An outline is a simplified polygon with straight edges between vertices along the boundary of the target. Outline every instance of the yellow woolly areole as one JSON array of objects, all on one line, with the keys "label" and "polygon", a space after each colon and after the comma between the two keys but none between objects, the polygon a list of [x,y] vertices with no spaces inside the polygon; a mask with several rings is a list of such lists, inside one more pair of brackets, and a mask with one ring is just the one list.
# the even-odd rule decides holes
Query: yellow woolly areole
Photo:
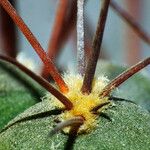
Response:
[{"label": "yellow woolly areole", "polygon": [[[73,104],[73,108],[70,110],[69,111],[67,110],[59,116],[60,121],[65,121],[72,118],[76,116],[80,116],[84,117],[85,120],[83,125],[80,127],[79,132],[88,132],[94,127],[97,125],[97,119],[98,115],[94,114],[91,110],[97,106],[106,102],[108,102],[108,98],[107,97],[100,99],[99,95],[103,88],[107,85],[108,81],[108,79],[104,77],[100,77],[96,79],[94,79],[92,87],[92,92],[88,95],[84,94],[80,91],[82,86],[83,80],[81,76],[77,75],[65,75],[64,78],[65,83],[67,84],[69,88],[69,92],[66,94],[65,95]],[[62,108],[64,107],[62,103],[58,101],[55,97],[48,94],[46,97],[50,99],[52,101],[52,105],[56,107]],[[65,128],[64,131],[68,133],[70,128]],[[101,111],[107,107],[107,105],[103,107],[98,111]]]}]

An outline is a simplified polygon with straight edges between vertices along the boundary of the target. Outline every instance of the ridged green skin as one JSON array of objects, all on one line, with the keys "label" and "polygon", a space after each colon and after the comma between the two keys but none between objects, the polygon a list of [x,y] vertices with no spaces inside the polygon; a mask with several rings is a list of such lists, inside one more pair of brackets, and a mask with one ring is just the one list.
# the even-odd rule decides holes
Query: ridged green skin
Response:
[{"label": "ridged green skin", "polygon": [[9,63],[0,62],[0,130],[5,125],[12,119],[17,115],[22,112],[26,109],[33,105],[39,101],[42,94],[42,88],[38,85],[32,80],[23,73],[17,69],[13,65],[7,64]]},{"label": "ridged green skin", "polygon": [[119,102],[115,103],[115,106],[105,111],[112,120],[112,122],[104,118],[100,117],[98,126],[92,132],[88,134],[78,135],[74,144],[72,141],[71,136],[70,138],[62,133],[59,133],[49,138],[48,134],[52,129],[55,124],[54,120],[57,115],[54,110],[53,112],[49,102],[44,101],[41,103],[39,103],[32,107],[16,118],[9,124],[11,124],[18,120],[27,116],[31,116],[44,111],[50,111],[48,116],[31,120],[26,120],[15,124],[10,127],[6,130],[1,133],[0,142],[0,149],[11,150],[27,150],[31,149],[36,150],[51,150],[56,149],[61,150],[65,149],[69,150],[72,146],[74,150],[124,150],[130,149],[133,150],[150,150],[150,117],[149,113],[145,110],[134,104],[127,102]]},{"label": "ridged green skin", "polygon": [[[145,107],[138,106],[129,102],[114,102],[115,106],[107,109],[105,113],[113,120],[111,121],[102,117],[99,118],[99,124],[92,132],[88,134],[78,135],[74,143],[72,142],[73,138],[63,134],[64,133],[58,133],[52,137],[48,137],[48,134],[56,124],[54,121],[58,114],[58,112],[53,110],[49,101],[44,101],[33,106],[9,122],[8,126],[19,120],[27,117],[31,120],[26,120],[16,123],[5,130],[0,134],[0,150],[41,150],[51,150],[56,149],[61,150],[65,149],[67,150],[71,149],[78,150],[126,150],[150,150],[150,113],[144,108],[150,109],[150,80],[140,73],[134,77],[130,79],[121,87],[121,92],[113,93],[119,97],[124,98],[135,101],[142,104],[141,105]],[[27,94],[27,90],[22,83],[18,82],[14,84],[14,88],[11,88],[8,78],[0,81],[2,84],[5,80],[5,89],[8,95],[4,95],[5,99],[9,98],[10,103],[2,103],[1,107],[7,108],[8,110],[2,109],[0,107],[0,112],[6,111],[8,113],[2,114],[5,116],[0,115],[0,119],[3,120],[2,126],[10,119],[17,114],[25,109],[24,102],[18,105],[17,101],[21,99],[25,99],[31,101],[32,106],[34,102],[36,104],[35,97]],[[104,62],[99,64],[100,66],[100,71],[97,73],[102,72],[106,75],[111,79],[124,70],[124,68]],[[49,111],[48,116],[47,114],[41,118],[33,117],[28,117],[42,112],[46,112]],[[12,99],[16,99],[16,105],[14,105],[15,109],[20,110],[12,115],[14,111],[11,107],[14,101],[10,101],[12,96]],[[20,91],[16,88],[20,85]],[[40,88],[36,90],[40,93]],[[26,108],[30,106],[30,105],[26,105]],[[30,79],[29,83],[32,81]],[[145,101],[147,103],[145,106]],[[1,90],[1,83],[0,88]]]}]

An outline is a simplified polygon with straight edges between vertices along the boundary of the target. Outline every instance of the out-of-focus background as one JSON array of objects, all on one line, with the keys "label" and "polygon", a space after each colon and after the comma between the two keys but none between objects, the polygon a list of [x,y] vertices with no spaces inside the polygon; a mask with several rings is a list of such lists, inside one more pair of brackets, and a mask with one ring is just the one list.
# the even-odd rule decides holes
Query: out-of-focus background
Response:
[{"label": "out-of-focus background", "polygon": [[[115,63],[131,65],[137,63],[138,61],[150,56],[150,39],[148,43],[141,39],[122,17],[119,16],[115,10],[110,7],[107,20],[106,25],[103,42],[102,46],[101,57]],[[60,1],[67,1],[65,0],[9,0],[14,5],[18,12],[34,34],[40,42],[44,49],[47,50],[53,33],[58,31],[58,30],[55,26],[56,15],[61,7],[60,4],[63,5]],[[7,53],[11,56],[16,57],[20,61],[28,66],[32,66],[33,69],[37,72],[42,71],[38,68],[42,68],[42,64],[40,60],[35,52],[28,42],[19,30],[14,32],[14,27],[1,8],[0,9],[0,45],[1,53]],[[150,35],[150,8],[150,0],[114,0],[121,8],[129,13],[140,25],[146,33]],[[60,53],[57,56],[56,62],[60,68],[68,68],[66,67],[75,68],[76,66],[76,30],[72,27],[69,32],[65,29],[72,25],[70,19],[69,22],[65,27],[64,33],[60,34],[62,35],[68,32],[68,38],[63,37],[58,41],[57,45],[59,45],[60,41],[63,40]],[[85,36],[87,40],[86,43],[86,48],[89,49],[91,48],[92,38],[95,31],[100,9],[101,1],[99,0],[86,0],[85,9]],[[71,11],[71,3],[67,7],[67,16]],[[13,54],[13,51],[16,51],[16,54]],[[69,0],[70,3],[73,0]],[[75,11],[75,8],[72,9]],[[54,38],[54,42],[56,42]]]}]

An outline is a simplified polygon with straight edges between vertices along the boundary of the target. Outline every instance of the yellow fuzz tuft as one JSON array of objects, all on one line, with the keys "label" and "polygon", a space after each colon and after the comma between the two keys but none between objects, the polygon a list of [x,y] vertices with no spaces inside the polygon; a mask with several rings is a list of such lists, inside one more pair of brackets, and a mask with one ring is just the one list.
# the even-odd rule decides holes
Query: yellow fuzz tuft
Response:
[{"label": "yellow fuzz tuft", "polygon": [[[99,95],[103,88],[107,85],[108,81],[108,79],[104,77],[100,77],[96,79],[94,79],[92,87],[92,91],[89,95],[83,94],[82,93],[80,90],[81,89],[83,80],[81,76],[77,75],[65,75],[64,77],[64,81],[65,81],[69,88],[69,92],[64,95],[73,103],[73,108],[70,110],[69,111],[67,110],[59,116],[60,121],[65,121],[72,118],[76,116],[83,116],[85,120],[83,125],[80,127],[79,132],[88,132],[92,129],[97,125],[97,121],[98,115],[94,114],[91,110],[97,106],[101,104],[109,101],[107,97],[100,99]],[[53,96],[47,95],[46,97],[51,100],[54,107],[64,108],[62,107],[64,107],[61,102],[60,102]],[[65,127],[64,132],[68,133],[70,129],[71,128],[66,128]],[[98,111],[101,111],[105,109],[109,104],[99,109],[101,110]]]}]

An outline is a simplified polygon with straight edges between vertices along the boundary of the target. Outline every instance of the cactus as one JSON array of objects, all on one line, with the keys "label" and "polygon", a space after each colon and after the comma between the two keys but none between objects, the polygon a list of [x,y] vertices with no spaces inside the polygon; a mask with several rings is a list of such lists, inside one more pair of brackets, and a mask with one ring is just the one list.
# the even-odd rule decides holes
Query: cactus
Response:
[{"label": "cactus", "polygon": [[[7,0],[0,0],[0,4],[6,11],[17,25],[30,43],[43,62],[45,66],[54,80],[57,87],[56,87],[18,62],[14,59],[6,56],[0,55],[0,59],[7,62],[1,64],[2,75],[1,94],[5,94],[5,99],[2,99],[3,103],[3,107],[0,108],[0,111],[6,113],[2,119],[0,137],[0,149],[4,150],[15,149],[67,149],[65,150],[74,149],[87,149],[91,150],[96,149],[141,149],[146,150],[150,149],[150,116],[148,111],[150,110],[150,102],[146,100],[149,96],[149,79],[141,74],[134,77],[134,80],[127,81],[127,85],[122,86],[120,92],[114,90],[120,86],[124,82],[136,73],[150,64],[150,57],[147,58],[126,70],[122,67],[100,62],[101,66],[101,70],[97,72],[98,76],[95,76],[96,65],[99,65],[98,60],[105,27],[110,0],[103,0],[102,3],[97,27],[92,46],[92,50],[87,61],[85,58],[84,49],[84,39],[83,37],[84,33],[78,34],[79,38],[78,49],[79,54],[78,61],[78,74],[73,75],[69,74],[62,76],[55,66],[51,58],[48,57],[40,44],[28,27],[12,6]],[[36,104],[35,97],[36,95],[39,102],[43,88],[47,90],[48,93],[42,98],[42,102]],[[108,74],[110,79],[121,70],[125,70],[115,78],[110,81],[110,80],[100,74]],[[14,111],[7,109],[12,103],[12,99],[16,102]],[[83,10],[84,0],[79,0],[78,7]],[[84,32],[84,28],[83,23],[80,27],[80,21],[78,21],[79,32]],[[12,64],[21,70],[16,75],[16,68],[12,67]],[[81,16],[77,16],[78,19],[83,17],[83,11],[79,10]],[[12,74],[6,72],[6,70],[14,70]],[[18,77],[25,78],[26,84],[22,79],[18,79]],[[139,81],[141,86],[137,87]],[[22,98],[22,102],[17,102]],[[30,76],[33,80],[29,79]],[[108,70],[113,68],[113,70]]]}]

